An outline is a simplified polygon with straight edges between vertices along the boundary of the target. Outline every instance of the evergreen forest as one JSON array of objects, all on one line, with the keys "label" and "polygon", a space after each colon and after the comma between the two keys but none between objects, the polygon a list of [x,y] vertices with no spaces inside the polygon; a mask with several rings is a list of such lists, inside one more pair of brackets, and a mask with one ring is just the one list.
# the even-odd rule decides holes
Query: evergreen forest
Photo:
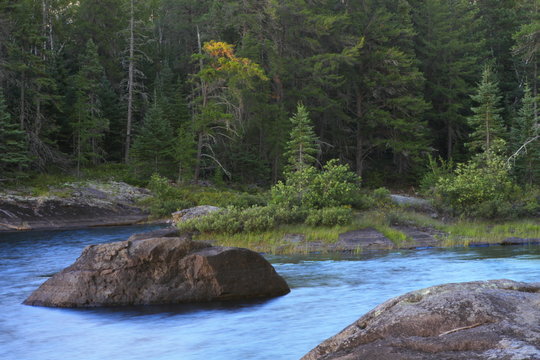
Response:
[{"label": "evergreen forest", "polygon": [[[109,164],[125,164],[133,178],[145,180],[155,173],[172,181],[256,184],[265,188],[282,180],[291,169],[297,123],[307,120],[309,148],[297,164],[308,163],[320,168],[332,158],[347,166],[369,187],[407,187],[430,181],[429,174],[456,170],[452,184],[437,180],[447,199],[464,194],[458,178],[486,166],[513,186],[534,187],[540,183],[540,149],[538,115],[538,54],[540,50],[539,0],[50,0],[1,0],[0,11],[0,180],[7,181],[42,172],[61,172],[79,177],[88,169]],[[459,206],[468,206],[458,199]]]}]

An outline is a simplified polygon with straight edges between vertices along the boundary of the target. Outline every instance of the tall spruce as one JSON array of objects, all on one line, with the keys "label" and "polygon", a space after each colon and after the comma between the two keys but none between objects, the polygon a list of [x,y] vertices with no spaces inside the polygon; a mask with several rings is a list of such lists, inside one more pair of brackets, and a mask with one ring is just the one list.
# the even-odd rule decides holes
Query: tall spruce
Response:
[{"label": "tall spruce", "polygon": [[290,118],[292,125],[292,129],[290,133],[290,139],[287,143],[284,155],[287,160],[286,172],[299,172],[307,168],[316,164],[317,160],[316,156],[318,152],[318,139],[315,133],[307,110],[303,104],[298,104],[296,113]]},{"label": "tall spruce", "polygon": [[81,58],[79,70],[73,79],[73,86],[75,89],[75,101],[73,113],[74,119],[73,128],[74,150],[77,167],[77,175],[80,176],[81,166],[88,164],[96,165],[105,157],[103,139],[109,128],[109,120],[103,117],[103,111],[100,97],[101,87],[103,83],[104,71],[99,61],[97,47],[91,39],[86,44],[86,49]]},{"label": "tall spruce", "polygon": [[463,150],[460,146],[467,134],[467,123],[466,118],[469,113],[471,105],[470,95],[474,90],[476,81],[481,70],[477,64],[483,55],[483,41],[478,34],[480,27],[477,7],[468,0],[421,0],[414,2],[414,20],[416,33],[415,40],[415,47],[422,71],[426,79],[424,94],[431,107],[426,113],[425,117],[435,140],[431,145],[441,154],[445,154],[448,159],[453,157],[457,151],[458,158]]},{"label": "tall spruce", "polygon": [[173,145],[174,137],[174,133],[169,123],[164,115],[160,102],[156,101],[147,112],[142,125],[138,131],[133,143],[131,165],[134,169],[137,175],[143,178],[147,177],[155,173],[165,176],[171,176],[175,175],[175,168],[171,166],[174,160],[174,149]]},{"label": "tall spruce", "polygon": [[28,150],[27,151],[26,137],[24,131],[20,130],[19,125],[13,119],[7,110],[3,91],[0,87],[0,180],[6,180],[14,177],[19,170],[24,170],[29,161]]},{"label": "tall spruce", "polygon": [[491,67],[486,65],[483,70],[481,82],[479,84],[475,95],[470,96],[477,106],[472,108],[474,115],[469,117],[469,124],[472,129],[469,139],[468,145],[471,151],[483,151],[488,152],[496,139],[505,139],[505,131],[503,121],[501,114],[503,110],[501,106],[501,97],[496,79]]},{"label": "tall spruce", "polygon": [[529,86],[526,86],[522,103],[514,122],[511,132],[511,141],[512,153],[520,152],[515,158],[514,168],[519,181],[531,185],[534,183],[540,184],[540,138],[537,137],[540,135],[540,126],[535,115],[535,99]]}]

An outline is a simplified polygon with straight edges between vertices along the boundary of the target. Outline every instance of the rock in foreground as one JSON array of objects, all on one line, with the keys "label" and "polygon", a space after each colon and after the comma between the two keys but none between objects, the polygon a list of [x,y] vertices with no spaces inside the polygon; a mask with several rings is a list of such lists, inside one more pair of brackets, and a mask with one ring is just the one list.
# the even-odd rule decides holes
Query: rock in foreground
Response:
[{"label": "rock in foreground", "polygon": [[524,283],[507,280],[493,280],[493,281],[447,284],[411,292],[383,303],[333,337],[325,341],[304,356],[304,360],[324,359],[411,360],[490,359],[494,360],[527,359],[540,359],[540,283]]},{"label": "rock in foreground", "polygon": [[193,241],[183,237],[162,237],[88,246],[74,264],[50,278],[24,301],[28,305],[59,307],[85,307],[185,303],[268,297],[283,295],[290,291],[286,283],[260,254],[246,249],[236,248],[214,247],[206,243]]}]

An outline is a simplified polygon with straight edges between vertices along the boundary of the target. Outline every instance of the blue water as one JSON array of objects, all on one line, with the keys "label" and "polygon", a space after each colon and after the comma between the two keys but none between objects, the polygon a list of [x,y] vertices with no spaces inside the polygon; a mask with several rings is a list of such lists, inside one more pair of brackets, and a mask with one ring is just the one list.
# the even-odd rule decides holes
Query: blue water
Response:
[{"label": "blue water", "polygon": [[540,246],[493,247],[464,249],[435,249],[341,256],[267,256],[292,288],[291,294],[271,300],[239,303],[220,303],[200,306],[194,305],[101,309],[59,309],[24,306],[20,303],[49,276],[72,263],[86,245],[127,239],[130,234],[146,229],[139,227],[121,227],[82,230],[0,234],[0,360],[113,359],[152,359],[210,360],[239,359],[297,359],[326,338],[333,335],[381,302],[408,291],[442,283],[504,278],[522,281],[538,281],[540,277]]}]

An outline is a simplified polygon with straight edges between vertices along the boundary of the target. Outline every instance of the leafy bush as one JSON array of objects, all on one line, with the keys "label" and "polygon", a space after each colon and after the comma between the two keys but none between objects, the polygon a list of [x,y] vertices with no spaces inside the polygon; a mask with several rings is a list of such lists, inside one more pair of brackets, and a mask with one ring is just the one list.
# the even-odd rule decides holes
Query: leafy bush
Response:
[{"label": "leafy bush", "polygon": [[198,218],[193,219],[177,224],[178,228],[182,230],[191,232],[196,231],[204,233],[218,233],[235,234],[243,231],[252,232],[260,232],[268,230],[272,228],[276,225],[276,221],[275,214],[272,208],[268,207],[255,207],[243,209],[232,207]]},{"label": "leafy bush", "polygon": [[344,225],[349,224],[352,220],[352,211],[350,207],[331,207],[327,208],[310,210],[305,222],[307,225],[316,226],[327,226]]},{"label": "leafy bush", "polygon": [[304,202],[308,207],[321,209],[328,207],[334,207],[342,205],[351,205],[358,191],[360,182],[360,178],[355,175],[346,165],[339,164],[338,160],[334,159],[329,161],[323,168],[323,171],[317,173],[309,186],[304,198]]},{"label": "leafy bush", "polygon": [[239,193],[228,190],[212,189],[208,189],[200,192],[194,191],[191,195],[196,203],[199,205],[211,205],[221,207],[233,206],[240,208],[246,208],[254,206],[259,206],[266,205],[267,201],[263,194],[257,194]]},{"label": "leafy bush", "polygon": [[510,169],[504,158],[491,153],[486,154],[465,164],[458,164],[456,169],[452,175],[439,178],[434,192],[436,204],[452,211],[456,214],[483,217],[489,217],[506,216],[511,208],[511,200],[518,190],[517,186],[513,183],[510,177]]},{"label": "leafy bush", "polygon": [[390,195],[390,191],[384,187],[380,187],[382,188],[375,189],[372,194],[372,196],[375,201],[377,205],[381,205],[389,203],[391,200]]},{"label": "leafy bush", "polygon": [[280,207],[290,208],[297,207],[311,209],[319,209],[344,205],[351,205],[359,202],[359,187],[360,179],[345,165],[339,164],[337,160],[330,160],[320,172],[315,168],[310,166],[295,172],[289,173],[285,183],[280,182],[271,189],[271,204]]},{"label": "leafy bush", "polygon": [[269,207],[253,207],[244,210],[240,215],[243,223],[243,230],[247,232],[262,232],[274,228],[276,224],[276,218],[275,213],[273,208]]},{"label": "leafy bush", "polygon": [[446,161],[441,157],[435,159],[430,155],[428,155],[428,169],[424,175],[420,182],[420,189],[424,194],[428,195],[432,195],[438,183],[439,179],[444,178],[450,177],[452,175],[454,167],[454,162],[451,160]]},{"label": "leafy bush", "polygon": [[167,216],[176,211],[194,206],[195,202],[191,199],[185,196],[182,190],[169,184],[169,180],[156,174],[153,174],[147,187],[153,192],[154,197],[149,200],[149,206],[152,216],[157,218]]}]

